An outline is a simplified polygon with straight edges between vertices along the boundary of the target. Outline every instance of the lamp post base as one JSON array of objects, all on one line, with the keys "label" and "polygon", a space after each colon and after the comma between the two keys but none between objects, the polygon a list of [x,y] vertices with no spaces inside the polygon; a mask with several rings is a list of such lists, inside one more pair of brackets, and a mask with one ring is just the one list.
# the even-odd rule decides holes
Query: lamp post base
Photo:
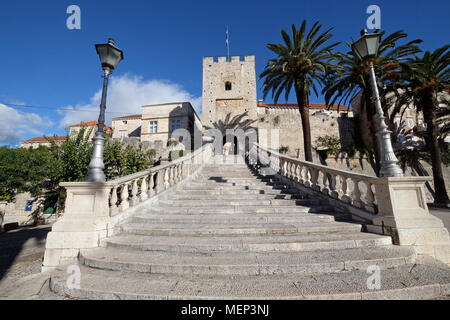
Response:
[{"label": "lamp post base", "polygon": [[97,132],[95,137],[93,138],[94,144],[93,156],[89,166],[90,169],[85,179],[86,182],[106,182],[106,178],[103,171],[104,169],[103,154],[105,138],[103,137],[103,133]]}]

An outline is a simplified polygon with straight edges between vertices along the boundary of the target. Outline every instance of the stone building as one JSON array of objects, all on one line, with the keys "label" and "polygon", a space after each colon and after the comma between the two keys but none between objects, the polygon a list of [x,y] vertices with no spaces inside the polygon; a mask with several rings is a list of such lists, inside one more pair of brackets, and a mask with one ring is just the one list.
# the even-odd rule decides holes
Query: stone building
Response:
[{"label": "stone building", "polygon": [[50,137],[36,137],[22,142],[20,148],[29,148],[36,149],[42,146],[50,147],[51,146],[51,142],[49,141],[54,141],[58,146],[67,140],[67,136],[52,136]]},{"label": "stone building", "polygon": [[142,106],[142,115],[134,115],[115,118],[112,120],[113,138],[122,140],[126,142],[139,142],[147,149],[155,149],[159,155],[162,150],[167,148],[167,144],[170,139],[174,139],[181,143],[185,149],[193,150],[194,146],[193,138],[196,132],[201,133],[201,120],[192,106],[190,102],[175,102],[170,103]]},{"label": "stone building", "polygon": [[[303,153],[303,138],[300,115],[297,104],[286,103],[282,104],[266,104],[261,101],[257,102],[256,87],[255,56],[247,56],[243,57],[231,57],[229,62],[226,57],[204,57],[203,62],[203,89],[202,106],[203,110],[202,117],[204,131],[210,128],[220,129],[224,135],[227,129],[255,129],[257,133],[257,138],[260,143],[274,149],[285,147],[289,155],[298,156]],[[324,104],[311,104],[310,105],[310,116],[313,146],[320,135],[333,135],[340,139],[341,144],[351,144],[353,140],[352,111],[345,107],[332,106],[329,110]],[[238,144],[237,139],[231,139],[232,144]],[[230,142],[229,138],[225,136],[224,141]],[[234,145],[234,151],[238,150]]]},{"label": "stone building", "polygon": [[112,139],[123,139],[131,137],[141,138],[141,132],[142,114],[138,114],[136,115],[131,115],[122,117],[114,118],[112,120],[112,126],[113,132]]},{"label": "stone building", "polygon": [[[83,122],[76,124],[72,125],[70,128],[69,136],[76,135],[82,128],[86,128],[86,132],[90,132],[89,138],[90,136],[91,140],[95,135],[98,129],[98,121],[90,121],[88,122]],[[112,128],[108,126],[104,125],[104,131],[107,132],[111,132]]]}]

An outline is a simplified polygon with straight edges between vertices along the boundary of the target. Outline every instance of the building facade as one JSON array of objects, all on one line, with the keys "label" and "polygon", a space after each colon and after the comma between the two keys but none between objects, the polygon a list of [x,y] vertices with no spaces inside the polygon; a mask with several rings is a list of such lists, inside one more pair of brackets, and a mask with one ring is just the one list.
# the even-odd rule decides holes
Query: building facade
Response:
[{"label": "building facade", "polygon": [[29,148],[36,149],[40,147],[41,146],[50,147],[51,145],[51,141],[55,142],[58,146],[67,140],[67,136],[53,136],[51,137],[36,137],[22,142],[20,148]]},{"label": "building facade", "polygon": [[190,102],[175,102],[170,103],[142,106],[142,115],[133,115],[124,117],[120,117],[112,119],[113,138],[126,141],[133,140],[137,140],[150,149],[156,149],[158,154],[161,149],[166,149],[168,142],[172,139],[177,141],[184,145],[184,149],[192,150],[194,146],[193,136],[200,136],[201,130],[201,121]]},{"label": "building facade", "polygon": [[[304,147],[301,119],[297,104],[286,103],[282,104],[268,104],[261,101],[257,102],[256,85],[255,56],[247,56],[243,57],[231,57],[229,62],[226,57],[211,58],[206,56],[203,60],[203,77],[202,118],[204,131],[213,128],[221,130],[223,134],[229,129],[256,129],[258,142],[267,147],[278,150],[282,147],[290,156],[302,156]],[[313,146],[319,136],[332,135],[340,139],[341,144],[351,144],[353,140],[353,125],[352,120],[353,114],[349,108],[333,106],[329,109],[323,104],[312,104],[310,106],[310,116],[312,140]],[[228,136],[223,141],[238,144],[235,138],[230,140]],[[244,150],[249,150],[247,145]],[[234,150],[238,149],[235,145]]]}]

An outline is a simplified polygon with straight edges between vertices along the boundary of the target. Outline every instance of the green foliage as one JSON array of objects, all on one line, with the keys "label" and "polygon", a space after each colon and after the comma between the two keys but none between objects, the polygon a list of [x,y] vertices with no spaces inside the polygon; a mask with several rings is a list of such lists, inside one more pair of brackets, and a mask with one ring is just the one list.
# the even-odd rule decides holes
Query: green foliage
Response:
[{"label": "green foliage", "polygon": [[374,158],[374,150],[369,150],[365,148],[357,148],[353,145],[346,146],[342,146],[339,138],[335,136],[328,135],[324,135],[319,137],[316,141],[316,149],[319,153],[325,159],[330,156],[335,156],[341,153],[346,153],[350,157],[354,157],[357,152],[366,156],[371,162]]},{"label": "green foliage", "polygon": [[169,156],[169,161],[173,161],[175,160],[183,157],[190,153],[190,151],[188,150],[173,150],[175,151],[170,151]]},{"label": "green foliage", "polygon": [[180,142],[174,139],[170,139],[169,141],[168,139],[167,146],[168,147],[170,147],[177,146],[179,143]]},{"label": "green foliage", "polygon": [[[90,138],[91,131],[82,128],[77,135],[70,136],[65,142],[59,145],[49,139],[51,147],[40,147],[36,149],[10,149],[6,147],[0,147],[0,200],[12,202],[17,193],[29,192],[34,196],[49,192],[57,194],[59,198],[65,197],[64,189],[59,187],[59,182],[72,182],[83,181],[88,172],[93,149],[93,144]],[[105,145],[104,152],[105,174],[108,180],[141,171],[154,164],[156,152],[152,150],[145,152],[139,147],[125,146],[122,142],[107,139]]]},{"label": "green foliage", "polygon": [[289,147],[287,146],[281,146],[279,149],[279,153],[283,154],[287,154],[285,153],[289,152]]},{"label": "green foliage", "polygon": [[280,122],[280,116],[276,116],[273,121],[275,126],[278,126]]},{"label": "green foliage", "polygon": [[7,147],[0,147],[0,200],[12,202],[17,192],[29,192],[34,196],[38,195],[43,188],[52,187],[57,179],[57,174],[54,169],[55,160],[52,153],[48,148],[42,147],[35,149],[10,149]]},{"label": "green foliage", "polygon": [[341,145],[340,140],[338,137],[329,135],[324,135],[319,137],[318,137],[316,141],[316,149],[323,149],[330,150],[335,153],[338,153],[341,149]]}]

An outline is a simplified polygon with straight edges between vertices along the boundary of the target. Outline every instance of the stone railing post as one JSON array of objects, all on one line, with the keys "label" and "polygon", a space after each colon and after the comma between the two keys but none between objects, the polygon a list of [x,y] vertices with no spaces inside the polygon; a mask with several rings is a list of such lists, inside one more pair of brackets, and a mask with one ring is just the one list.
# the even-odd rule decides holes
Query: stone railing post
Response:
[{"label": "stone railing post", "polygon": [[[281,180],[302,190],[312,197],[317,197],[338,209],[350,213],[355,220],[364,222],[368,231],[379,234],[390,235],[394,244],[415,247],[417,254],[427,254],[445,263],[450,265],[450,235],[441,220],[431,215],[428,210],[425,194],[425,183],[433,178],[429,177],[398,177],[380,178],[346,171],[285,156],[254,144],[254,153],[259,155],[259,162],[262,167],[267,166],[265,155],[278,159],[278,172]],[[269,165],[274,168],[273,161]]]},{"label": "stone railing post", "polygon": [[388,178],[379,178],[375,184],[376,196],[378,204],[378,214],[373,220],[374,225],[382,227],[384,233],[393,235],[394,244],[403,245],[410,245],[414,247],[417,253],[430,255],[441,261],[450,264],[450,237],[448,231],[444,226],[441,220],[431,215],[428,209],[425,193],[425,183],[431,179],[431,177],[390,177]]},{"label": "stone railing post", "polygon": [[110,221],[110,199],[111,187],[104,183],[78,182],[80,183],[61,183],[60,185],[66,188],[67,194],[64,216],[52,226],[52,231],[47,236],[45,253],[43,267],[43,271],[50,270],[61,264],[62,262],[76,258],[80,249],[85,249],[98,247],[101,239],[107,237]]}]

